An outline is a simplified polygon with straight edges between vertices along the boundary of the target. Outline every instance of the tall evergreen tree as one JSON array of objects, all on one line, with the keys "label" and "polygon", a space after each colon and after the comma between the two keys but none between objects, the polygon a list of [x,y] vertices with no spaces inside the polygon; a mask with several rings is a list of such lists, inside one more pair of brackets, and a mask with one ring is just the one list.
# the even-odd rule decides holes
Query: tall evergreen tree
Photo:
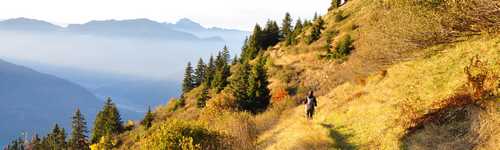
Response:
[{"label": "tall evergreen tree", "polygon": [[206,103],[206,102],[209,98],[209,90],[207,86],[201,85],[203,86],[202,93],[198,96],[196,100],[197,100],[197,106],[198,108],[202,108],[205,107]]},{"label": "tall evergreen tree", "polygon": [[211,83],[213,79],[213,77],[215,73],[215,64],[213,56],[211,55],[209,59],[209,61],[206,66],[205,80],[204,78],[204,80],[208,87],[212,86],[211,85]]},{"label": "tall evergreen tree", "polygon": [[283,19],[281,32],[283,36],[284,42],[285,40],[285,45],[289,45],[292,44],[292,35],[293,31],[292,22],[293,21],[291,17],[290,13],[287,12],[285,15],[285,18]]},{"label": "tall evergreen tree", "polygon": [[263,36],[261,46],[260,45],[262,51],[270,47],[275,45],[279,42],[282,37],[278,24],[277,25],[276,21],[270,20],[267,21],[266,26],[263,31]]},{"label": "tall evergreen tree", "polygon": [[193,69],[190,62],[189,61],[185,69],[184,78],[182,86],[182,89],[183,93],[187,93],[188,92],[194,88],[193,75]]},{"label": "tall evergreen tree", "polygon": [[341,0],[332,0],[331,3],[331,5],[328,10],[330,11],[336,9],[336,8],[340,7],[341,3]]},{"label": "tall evergreen tree", "polygon": [[64,128],[59,127],[58,123],[57,125],[56,123],[53,128],[51,133],[48,134],[46,138],[42,144],[49,149],[57,150],[62,149],[66,149],[66,136]]},{"label": "tall evergreen tree", "polygon": [[72,129],[71,136],[69,142],[69,149],[74,150],[88,150],[89,148],[89,146],[86,138],[87,138],[86,134],[88,131],[86,126],[86,122],[83,115],[81,114],[80,109],[77,109],[72,119]]},{"label": "tall evergreen tree", "polygon": [[24,138],[23,140],[20,136],[19,138],[12,141],[5,147],[5,150],[25,150],[26,146],[25,148],[25,143]]},{"label": "tall evergreen tree", "polygon": [[32,138],[29,145],[28,149],[35,150],[43,150],[42,143],[42,141],[38,134],[35,134]]},{"label": "tall evergreen tree", "polygon": [[310,44],[314,42],[320,38],[321,36],[322,30],[324,30],[324,19],[323,21],[322,17],[317,17],[317,18],[312,26],[312,30],[310,34],[306,39],[306,43]]},{"label": "tall evergreen tree", "polygon": [[144,118],[141,122],[142,125],[147,129],[151,127],[152,125],[152,123],[154,119],[153,112],[152,114],[151,109],[152,108],[148,107],[148,110]]},{"label": "tall evergreen tree", "polygon": [[230,55],[229,54],[229,49],[228,51],[227,47],[224,47],[222,51],[218,53],[218,54],[215,60],[215,73],[212,80],[211,85],[212,89],[213,89],[217,92],[219,92],[225,88],[228,83],[227,79],[230,75],[230,68],[229,63],[228,65]]},{"label": "tall evergreen tree", "polygon": [[235,98],[237,102],[238,106],[238,109],[244,110],[248,110],[249,106],[249,99],[247,91],[248,91],[248,86],[249,72],[251,68],[247,61],[244,61],[243,63],[236,66],[236,70],[232,76],[231,75],[230,90],[232,94]]},{"label": "tall evergreen tree", "polygon": [[250,106],[249,110],[254,113],[260,112],[266,109],[270,102],[270,91],[267,86],[268,86],[267,74],[265,69],[264,66],[266,62],[266,59],[262,58],[262,56],[257,59],[257,63],[253,66],[249,76],[249,81],[248,94],[247,94],[251,101],[250,102]]},{"label": "tall evergreen tree", "polygon": [[91,143],[95,143],[99,142],[100,138],[105,135],[113,135],[121,133],[123,131],[122,120],[121,122],[121,117],[116,106],[112,101],[111,98],[108,97],[102,110],[98,113],[94,123],[94,126],[92,130]]},{"label": "tall evergreen tree", "polygon": [[193,79],[194,81],[194,85],[195,87],[199,86],[204,82],[206,74],[207,67],[203,61],[204,60],[200,58],[198,62],[195,70],[194,71]]},{"label": "tall evergreen tree", "polygon": [[291,39],[291,44],[297,44],[297,40],[296,40],[300,34],[301,34],[303,29],[303,25],[301,19],[299,18],[296,22],[296,24],[295,24]]}]

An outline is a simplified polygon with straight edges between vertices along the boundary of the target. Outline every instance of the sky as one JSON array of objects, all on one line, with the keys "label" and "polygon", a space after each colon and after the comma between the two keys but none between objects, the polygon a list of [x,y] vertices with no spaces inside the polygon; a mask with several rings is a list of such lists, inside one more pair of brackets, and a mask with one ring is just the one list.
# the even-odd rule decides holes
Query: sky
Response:
[{"label": "sky", "polygon": [[268,19],[281,20],[286,12],[290,12],[294,18],[311,18],[315,12],[322,13],[326,12],[331,0],[0,0],[0,19],[5,19],[23,17],[42,20],[61,25],[65,25],[75,23],[84,23],[93,20],[101,20],[116,19],[120,20],[127,19],[146,18],[161,22],[175,22],[182,18],[189,18],[200,23],[206,27],[220,27],[247,30],[251,30],[255,23],[263,23]]}]

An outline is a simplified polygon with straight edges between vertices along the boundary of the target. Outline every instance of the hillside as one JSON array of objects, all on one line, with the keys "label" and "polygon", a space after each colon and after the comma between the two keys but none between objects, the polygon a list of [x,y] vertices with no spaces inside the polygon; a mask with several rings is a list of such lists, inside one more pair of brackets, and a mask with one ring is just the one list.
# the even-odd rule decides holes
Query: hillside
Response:
[{"label": "hillside", "polygon": [[[163,144],[174,146],[175,141],[169,141],[171,134],[181,134],[181,139],[188,138],[187,143],[180,141],[180,145],[194,145],[195,149],[381,149],[495,149],[500,141],[499,119],[500,61],[500,39],[496,37],[500,23],[497,10],[499,1],[490,1],[458,2],[452,1],[388,1],[352,0],[330,11],[302,29],[291,42],[282,41],[260,54],[268,58],[266,65],[270,90],[272,95],[272,105],[264,112],[256,114],[238,111],[241,107],[233,108],[239,104],[233,83],[219,94],[210,89],[206,108],[195,108],[206,86],[202,85],[184,94],[183,98],[174,100],[166,106],[159,106],[154,113],[155,120],[151,129],[139,127],[118,137],[124,142],[118,149],[127,149],[131,147],[138,149],[161,149]],[[314,120],[310,121],[304,117],[304,107],[299,105],[308,90],[316,91],[319,103]],[[232,66],[230,82],[241,75],[238,68],[245,67],[240,62]],[[245,46],[240,59],[243,63],[249,52]],[[183,129],[190,131],[201,130],[199,134],[183,134]],[[258,55],[250,64],[257,65],[261,59]],[[320,36],[310,41],[316,31],[320,31]],[[191,126],[183,125],[184,120],[197,125]],[[262,32],[269,31],[268,25]]]},{"label": "hillside", "polygon": [[[245,42],[240,55],[231,60],[229,50],[223,49],[214,59],[186,65],[181,95],[164,105],[157,106],[153,111],[146,114],[143,120],[126,123],[127,130],[101,136],[99,141],[94,140],[90,147],[96,149],[234,149],[242,150],[265,149],[273,150],[292,149],[304,150],[321,149],[498,149],[500,141],[500,40],[500,0],[443,1],[427,0],[418,1],[406,0],[350,0],[344,3],[332,0],[332,6],[326,14],[315,16],[313,20],[303,20],[292,27],[290,15],[286,16],[281,26],[275,21],[269,20],[264,26],[256,25],[253,32]],[[313,120],[306,120],[303,103],[308,91],[314,91],[319,102]]]},{"label": "hillside", "polygon": [[26,132],[30,134],[37,133],[41,134],[46,132],[56,123],[62,124],[65,127],[69,127],[70,123],[68,120],[72,115],[76,108],[80,108],[86,117],[90,118],[94,118],[98,107],[103,103],[97,99],[94,95],[85,89],[75,84],[48,74],[43,74],[22,66],[16,65],[0,60],[0,77],[2,80],[0,83],[0,120],[0,132],[3,134],[0,138],[0,145],[7,144],[8,141],[21,136],[21,132]]}]

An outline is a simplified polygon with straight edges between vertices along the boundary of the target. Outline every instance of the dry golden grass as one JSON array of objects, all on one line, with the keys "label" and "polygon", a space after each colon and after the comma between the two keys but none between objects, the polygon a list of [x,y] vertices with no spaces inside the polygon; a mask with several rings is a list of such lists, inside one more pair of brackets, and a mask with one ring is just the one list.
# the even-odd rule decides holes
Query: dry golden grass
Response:
[{"label": "dry golden grass", "polygon": [[[435,51],[428,56],[419,58],[415,60],[398,64],[388,69],[384,76],[379,73],[368,78],[364,86],[347,83],[336,88],[324,96],[319,97],[319,108],[315,121],[309,122],[303,120],[303,108],[297,108],[291,113],[289,118],[284,118],[276,127],[261,135],[258,141],[268,149],[294,149],[301,146],[305,143],[316,143],[310,145],[323,146],[328,146],[332,148],[389,149],[399,149],[402,144],[401,140],[410,127],[414,126],[415,119],[431,112],[443,105],[434,105],[445,101],[449,98],[463,91],[467,84],[467,79],[464,69],[470,62],[469,60],[478,54],[484,62],[488,62],[485,69],[492,70],[495,74],[500,75],[500,39],[480,38],[468,42],[458,43],[449,48],[440,46],[428,49],[428,51]],[[488,128],[490,133],[497,133],[498,129]],[[489,135],[494,139],[498,139],[498,134]],[[495,123],[495,121],[487,121]],[[315,142],[308,142],[310,140]]]}]

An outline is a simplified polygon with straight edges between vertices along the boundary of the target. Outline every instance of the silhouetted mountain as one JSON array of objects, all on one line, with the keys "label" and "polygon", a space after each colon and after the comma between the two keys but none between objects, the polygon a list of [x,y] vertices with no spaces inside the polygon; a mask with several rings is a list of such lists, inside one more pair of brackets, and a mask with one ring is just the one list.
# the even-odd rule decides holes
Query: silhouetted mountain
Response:
[{"label": "silhouetted mountain", "polygon": [[2,21],[0,21],[0,30],[6,30],[35,31],[59,31],[57,30],[63,29],[62,28],[53,24],[44,21],[32,19],[24,18],[13,18],[15,19],[10,19]]},{"label": "silhouetted mountain", "polygon": [[226,41],[226,43],[230,44],[241,43],[250,33],[246,31],[237,30],[233,29],[227,29],[216,27],[206,28],[201,25],[198,23],[186,18],[184,18],[173,24],[169,23],[165,23],[165,25],[172,29],[176,30],[193,34],[201,38],[218,37],[220,37]]},{"label": "silhouetted mountain", "polygon": [[201,40],[198,37],[190,33],[174,30],[160,23],[151,20],[145,19],[135,19],[131,20],[113,20],[97,21],[93,21],[83,24],[72,24],[67,27],[67,31],[78,33],[98,35],[109,36],[129,37],[152,38],[158,38],[176,40]]},{"label": "silhouetted mountain", "polygon": [[21,132],[36,133],[44,133],[50,129],[55,122],[61,124],[65,127],[69,127],[72,114],[76,108],[80,108],[90,124],[102,102],[97,99],[92,93],[81,87],[75,84],[51,75],[41,73],[25,67],[16,65],[0,60],[0,133],[3,133],[0,137],[0,145],[5,144],[9,140],[20,136]]}]

